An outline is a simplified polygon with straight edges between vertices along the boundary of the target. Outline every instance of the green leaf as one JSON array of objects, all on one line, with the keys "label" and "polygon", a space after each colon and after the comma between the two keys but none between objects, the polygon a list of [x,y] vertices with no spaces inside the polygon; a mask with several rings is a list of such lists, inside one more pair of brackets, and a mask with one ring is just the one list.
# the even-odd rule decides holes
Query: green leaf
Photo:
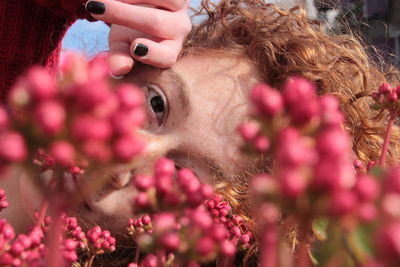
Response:
[{"label": "green leaf", "polygon": [[315,219],[312,224],[312,229],[315,235],[319,241],[325,241],[327,238],[327,231],[328,223],[329,223],[328,219],[324,217],[320,217],[320,218]]}]

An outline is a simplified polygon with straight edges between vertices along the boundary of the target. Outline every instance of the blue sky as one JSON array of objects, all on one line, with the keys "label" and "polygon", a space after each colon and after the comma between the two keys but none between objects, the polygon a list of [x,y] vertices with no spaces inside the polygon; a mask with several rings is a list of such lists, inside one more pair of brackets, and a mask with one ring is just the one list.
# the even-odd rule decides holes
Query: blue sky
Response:
[{"label": "blue sky", "polygon": [[[75,24],[71,26],[63,40],[63,50],[70,50],[79,51],[89,57],[96,55],[100,52],[108,50],[107,38],[109,29],[104,23],[100,22],[89,22],[85,20],[78,20]],[[200,4],[200,0],[191,0],[191,6],[196,7]]]}]

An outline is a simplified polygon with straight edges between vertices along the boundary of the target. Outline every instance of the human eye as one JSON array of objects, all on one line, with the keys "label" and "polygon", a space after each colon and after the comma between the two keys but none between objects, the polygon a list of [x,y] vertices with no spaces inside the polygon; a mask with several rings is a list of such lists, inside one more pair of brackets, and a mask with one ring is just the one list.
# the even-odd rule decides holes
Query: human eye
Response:
[{"label": "human eye", "polygon": [[145,86],[146,90],[147,104],[151,114],[155,119],[157,122],[158,126],[160,126],[164,124],[166,120],[168,112],[168,102],[166,97],[163,91],[160,87],[157,86],[152,84],[149,84]]}]

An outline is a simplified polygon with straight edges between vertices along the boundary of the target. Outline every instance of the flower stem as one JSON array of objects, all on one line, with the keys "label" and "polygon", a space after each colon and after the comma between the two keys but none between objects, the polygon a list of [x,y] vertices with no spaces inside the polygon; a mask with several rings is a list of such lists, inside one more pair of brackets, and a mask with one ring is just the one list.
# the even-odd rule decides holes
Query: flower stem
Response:
[{"label": "flower stem", "polygon": [[134,261],[135,263],[139,263],[140,251],[140,249],[138,245],[135,252],[135,257]]},{"label": "flower stem", "polygon": [[393,125],[396,117],[395,112],[391,112],[389,116],[389,120],[384,138],[384,142],[383,145],[379,162],[380,167],[384,167],[386,159],[386,157],[390,141],[391,138]]},{"label": "flower stem", "polygon": [[87,266],[88,267],[92,267],[94,261],[95,255],[92,255],[89,259]]},{"label": "flower stem", "polygon": [[45,218],[49,205],[49,203],[47,199],[42,202],[38,217],[36,222],[34,226],[35,228],[37,227],[41,227],[42,224]]}]

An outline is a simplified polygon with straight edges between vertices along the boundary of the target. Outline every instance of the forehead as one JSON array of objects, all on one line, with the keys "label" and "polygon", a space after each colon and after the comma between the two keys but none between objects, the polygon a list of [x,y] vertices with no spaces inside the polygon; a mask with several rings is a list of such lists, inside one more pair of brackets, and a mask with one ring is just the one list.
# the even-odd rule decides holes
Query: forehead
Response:
[{"label": "forehead", "polygon": [[188,86],[189,94],[192,110],[186,127],[192,127],[184,132],[200,141],[196,141],[194,145],[193,140],[182,137],[181,140],[192,142],[192,146],[196,147],[200,153],[208,155],[216,160],[223,169],[224,173],[232,174],[236,172],[237,162],[243,163],[243,156],[239,152],[239,146],[241,141],[236,131],[238,124],[247,117],[248,111],[248,94],[253,85],[260,81],[257,70],[253,64],[245,57],[236,55],[228,55],[225,53],[217,53],[208,55],[192,55],[181,59],[173,68],[173,70],[183,76]]}]

